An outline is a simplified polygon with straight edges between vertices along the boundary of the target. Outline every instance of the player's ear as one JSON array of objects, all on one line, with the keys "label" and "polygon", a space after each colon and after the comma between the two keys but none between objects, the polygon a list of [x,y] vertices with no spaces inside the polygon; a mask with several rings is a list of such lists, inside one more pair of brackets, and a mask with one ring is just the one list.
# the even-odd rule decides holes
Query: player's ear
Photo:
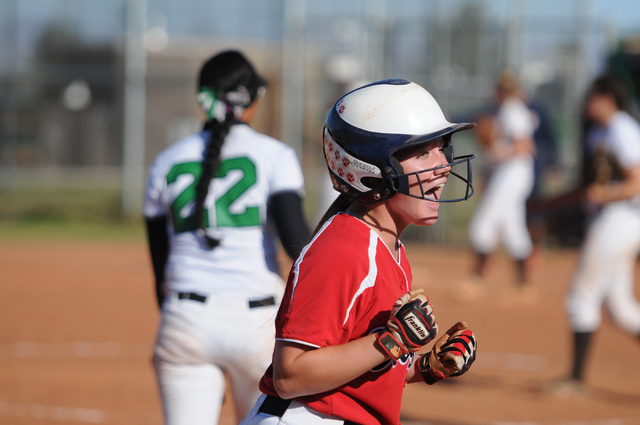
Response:
[{"label": "player's ear", "polygon": [[256,115],[260,100],[259,98],[256,98],[250,105],[245,108],[244,109],[241,118],[242,121],[248,124],[251,124],[254,119]]}]

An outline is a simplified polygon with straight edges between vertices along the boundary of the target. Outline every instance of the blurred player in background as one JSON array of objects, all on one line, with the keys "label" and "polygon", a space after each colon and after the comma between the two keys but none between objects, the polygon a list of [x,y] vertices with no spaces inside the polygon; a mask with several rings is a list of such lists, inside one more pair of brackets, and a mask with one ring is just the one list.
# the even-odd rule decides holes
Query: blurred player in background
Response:
[{"label": "blurred player in background", "polygon": [[487,262],[489,255],[496,250],[498,243],[502,240],[507,252],[514,261],[516,270],[515,286],[519,294],[529,294],[531,288],[526,265],[526,261],[532,253],[532,240],[527,227],[526,202],[534,187],[534,158],[536,151],[533,135],[537,125],[535,117],[523,100],[521,89],[514,75],[506,70],[500,76],[496,85],[496,97],[498,108],[495,114],[488,114],[478,119],[477,137],[485,151],[485,178],[486,184],[481,198],[469,224],[468,235],[476,257],[472,272],[472,278],[464,282],[460,295],[472,297],[480,294],[485,284]]},{"label": "blurred player in background", "polygon": [[[448,123],[434,98],[419,85],[403,80],[385,80],[361,87],[343,96],[330,110],[323,133],[324,153],[333,183],[340,194],[321,220],[311,241],[303,250],[292,268],[276,322],[276,343],[273,361],[260,383],[263,394],[242,424],[304,425],[315,424],[399,424],[403,387],[411,381],[430,384],[466,372],[475,359],[476,339],[464,322],[459,322],[442,335],[431,351],[414,360],[414,353],[437,336],[437,327],[431,306],[425,296],[412,289],[412,276],[400,235],[409,224],[428,226],[436,223],[445,184],[450,177],[461,177],[453,170],[456,163],[470,171],[470,156],[453,159],[452,133],[472,128],[472,123]],[[464,179],[467,189],[455,202],[470,197],[470,182]]]},{"label": "blurred player in background", "polygon": [[176,143],[158,155],[150,170],[144,205],[150,252],[155,276],[157,300],[163,313],[153,357],[167,425],[210,425],[218,422],[225,391],[226,376],[230,382],[238,420],[246,415],[259,396],[258,382],[270,362],[274,343],[274,320],[284,287],[277,260],[277,235],[290,258],[295,259],[308,238],[310,233],[302,210],[303,174],[294,150],[279,141],[254,131],[250,126],[267,83],[239,51],[224,51],[210,58],[200,69],[197,100],[207,116],[203,130]]},{"label": "blurred player in background", "polygon": [[585,110],[585,117],[590,123],[584,142],[586,171],[586,186],[548,203],[558,208],[576,200],[585,201],[588,215],[588,226],[578,266],[574,274],[566,300],[566,308],[573,333],[573,355],[571,371],[568,377],[552,384],[547,389],[558,395],[570,395],[584,392],[584,370],[593,333],[600,327],[603,303],[616,323],[631,334],[640,339],[640,305],[634,296],[634,266],[640,247],[640,126],[634,117],[629,113],[631,104],[628,89],[614,75],[604,75],[594,81],[587,95]]}]

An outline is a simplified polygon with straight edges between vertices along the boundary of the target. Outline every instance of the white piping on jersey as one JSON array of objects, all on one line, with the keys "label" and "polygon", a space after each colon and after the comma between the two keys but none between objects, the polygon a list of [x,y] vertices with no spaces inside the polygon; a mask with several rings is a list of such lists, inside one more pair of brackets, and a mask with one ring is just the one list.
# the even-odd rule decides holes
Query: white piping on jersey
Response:
[{"label": "white piping on jersey", "polygon": [[321,348],[321,346],[316,344],[311,344],[307,342],[299,340],[293,339],[280,338],[276,338],[276,341],[283,341],[292,342],[307,346],[315,348]]},{"label": "white piping on jersey", "polygon": [[370,229],[370,235],[368,251],[369,265],[369,270],[367,275],[360,284],[358,291],[354,295],[347,310],[343,325],[344,326],[348,320],[351,311],[357,299],[366,289],[374,287],[378,272],[376,261],[376,257],[378,238],[377,233]]}]

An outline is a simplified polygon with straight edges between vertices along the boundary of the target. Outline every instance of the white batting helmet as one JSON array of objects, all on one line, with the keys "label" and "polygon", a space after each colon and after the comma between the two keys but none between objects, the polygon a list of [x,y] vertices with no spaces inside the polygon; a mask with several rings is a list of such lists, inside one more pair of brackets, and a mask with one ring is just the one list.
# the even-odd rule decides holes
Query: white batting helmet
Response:
[{"label": "white batting helmet", "polygon": [[[417,84],[403,79],[392,79],[375,82],[351,91],[338,100],[330,110],[323,129],[324,154],[334,188],[363,203],[375,203],[389,198],[397,193],[417,197],[409,193],[408,182],[409,175],[431,171],[436,168],[423,170],[417,173],[405,174],[394,154],[403,149],[427,143],[435,139],[443,138],[445,155],[449,164],[435,168],[448,167],[459,164],[466,165],[467,177],[463,176],[452,170],[451,174],[465,182],[464,195],[451,199],[439,199],[438,202],[455,202],[468,199],[473,193],[471,166],[470,161],[476,155],[468,155],[454,158],[451,137],[453,133],[475,127],[475,123],[450,123],[445,117],[439,105],[429,92]],[[426,199],[424,190],[420,198]]]}]

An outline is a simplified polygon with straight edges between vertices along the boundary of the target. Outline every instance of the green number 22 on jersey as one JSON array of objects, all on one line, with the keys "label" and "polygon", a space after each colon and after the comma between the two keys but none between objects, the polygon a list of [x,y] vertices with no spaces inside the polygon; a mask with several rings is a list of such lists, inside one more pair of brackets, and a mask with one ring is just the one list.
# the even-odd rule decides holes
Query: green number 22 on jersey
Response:
[{"label": "green number 22 on jersey", "polygon": [[[237,227],[256,226],[260,225],[260,212],[259,207],[247,207],[242,213],[231,213],[230,206],[257,182],[256,166],[249,158],[243,157],[226,159],[221,163],[215,178],[225,177],[231,170],[238,170],[242,172],[242,178],[232,186],[221,196],[215,201],[215,215],[217,227]],[[167,175],[166,180],[169,185],[177,181],[179,176],[188,174],[193,176],[193,183],[186,187],[175,199],[171,206],[171,211],[175,233],[179,233],[194,230],[198,228],[193,216],[184,217],[179,213],[190,203],[195,202],[196,194],[196,186],[202,172],[202,166],[200,162],[188,162],[174,165]],[[209,209],[205,209],[204,216],[204,226],[209,227]]]}]

